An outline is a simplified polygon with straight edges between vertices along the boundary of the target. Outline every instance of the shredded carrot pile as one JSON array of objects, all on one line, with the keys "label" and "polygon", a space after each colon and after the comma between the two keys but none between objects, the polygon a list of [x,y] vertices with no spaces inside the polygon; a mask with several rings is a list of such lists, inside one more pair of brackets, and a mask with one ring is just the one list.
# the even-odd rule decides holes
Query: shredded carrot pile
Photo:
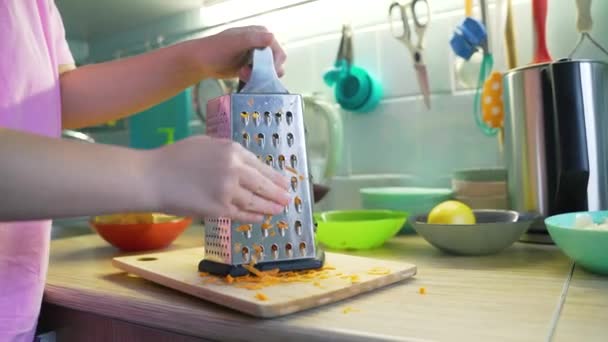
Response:
[{"label": "shredded carrot pile", "polygon": [[[205,277],[205,284],[216,284],[223,283],[233,285],[238,288],[242,288],[250,290],[258,290],[275,285],[283,283],[310,283],[315,287],[324,288],[322,284],[323,279],[337,278],[337,272],[332,272],[336,267],[326,265],[320,269],[312,270],[280,272],[279,269],[264,271],[259,270],[254,267],[255,262],[243,265],[243,266],[250,274],[244,276],[236,277],[227,276],[225,277],[219,277],[205,273],[201,273],[201,277]],[[354,274],[346,276],[346,280],[353,282],[359,281],[359,276]]]}]

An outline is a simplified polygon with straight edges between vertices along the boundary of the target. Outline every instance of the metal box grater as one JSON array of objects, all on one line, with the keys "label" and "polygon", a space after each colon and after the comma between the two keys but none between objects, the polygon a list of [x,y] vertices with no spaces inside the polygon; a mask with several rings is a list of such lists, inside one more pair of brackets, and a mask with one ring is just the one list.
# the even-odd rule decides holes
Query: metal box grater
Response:
[{"label": "metal box grater", "polygon": [[241,265],[254,262],[258,269],[302,270],[322,267],[325,255],[316,247],[314,235],[316,231],[312,213],[313,209],[312,185],[307,161],[302,99],[300,95],[288,93],[277,78],[270,48],[253,50],[253,67],[250,80],[240,92],[226,95],[210,100],[207,104],[207,135],[237,141],[269,165],[291,177],[291,187],[292,199],[281,214],[269,217],[261,224],[233,221],[227,218],[205,218],[205,258],[199,263],[199,270],[215,274],[239,276],[248,273]]}]

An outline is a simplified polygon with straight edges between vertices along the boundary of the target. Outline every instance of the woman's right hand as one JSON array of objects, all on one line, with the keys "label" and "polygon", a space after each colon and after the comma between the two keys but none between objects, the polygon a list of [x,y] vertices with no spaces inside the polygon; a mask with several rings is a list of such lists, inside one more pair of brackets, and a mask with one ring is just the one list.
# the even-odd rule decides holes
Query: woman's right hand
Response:
[{"label": "woman's right hand", "polygon": [[288,178],[262,162],[252,153],[233,141],[202,136],[188,138],[167,146],[147,152],[149,159],[147,176],[154,191],[160,211],[172,214],[200,217],[224,217],[243,222],[262,222],[264,215],[278,215],[290,201]]}]

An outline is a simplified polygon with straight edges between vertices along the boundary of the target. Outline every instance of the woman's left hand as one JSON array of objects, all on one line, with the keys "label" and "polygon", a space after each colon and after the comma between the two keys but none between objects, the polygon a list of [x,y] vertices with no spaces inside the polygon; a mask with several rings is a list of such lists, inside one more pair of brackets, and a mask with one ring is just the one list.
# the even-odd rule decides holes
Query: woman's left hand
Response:
[{"label": "woman's left hand", "polygon": [[194,50],[189,55],[190,61],[195,64],[196,69],[201,71],[204,78],[227,78],[238,77],[244,80],[248,80],[252,69],[247,65],[249,51],[255,48],[271,47],[273,53],[276,71],[280,78],[284,73],[283,65],[286,59],[286,55],[272,33],[262,26],[246,26],[248,27],[231,28],[214,35],[198,39],[190,42]]}]

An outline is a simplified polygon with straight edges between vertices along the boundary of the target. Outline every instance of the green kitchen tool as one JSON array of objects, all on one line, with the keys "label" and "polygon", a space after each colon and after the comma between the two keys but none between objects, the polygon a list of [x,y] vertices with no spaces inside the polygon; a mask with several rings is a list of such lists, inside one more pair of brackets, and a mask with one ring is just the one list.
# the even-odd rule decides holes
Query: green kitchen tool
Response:
[{"label": "green kitchen tool", "polygon": [[314,217],[317,223],[317,240],[328,247],[336,249],[370,249],[379,247],[395,235],[407,220],[408,213],[404,212],[385,210],[347,210],[343,211],[331,211],[320,213],[315,213]]},{"label": "green kitchen tool", "polygon": [[352,30],[350,25],[343,25],[341,41],[334,68],[325,73],[323,77],[325,83],[329,86],[334,88],[334,95],[336,100],[342,108],[349,111],[362,113],[372,111],[379,103],[383,95],[383,90],[381,84],[371,75],[364,69],[353,64],[353,57]]}]

